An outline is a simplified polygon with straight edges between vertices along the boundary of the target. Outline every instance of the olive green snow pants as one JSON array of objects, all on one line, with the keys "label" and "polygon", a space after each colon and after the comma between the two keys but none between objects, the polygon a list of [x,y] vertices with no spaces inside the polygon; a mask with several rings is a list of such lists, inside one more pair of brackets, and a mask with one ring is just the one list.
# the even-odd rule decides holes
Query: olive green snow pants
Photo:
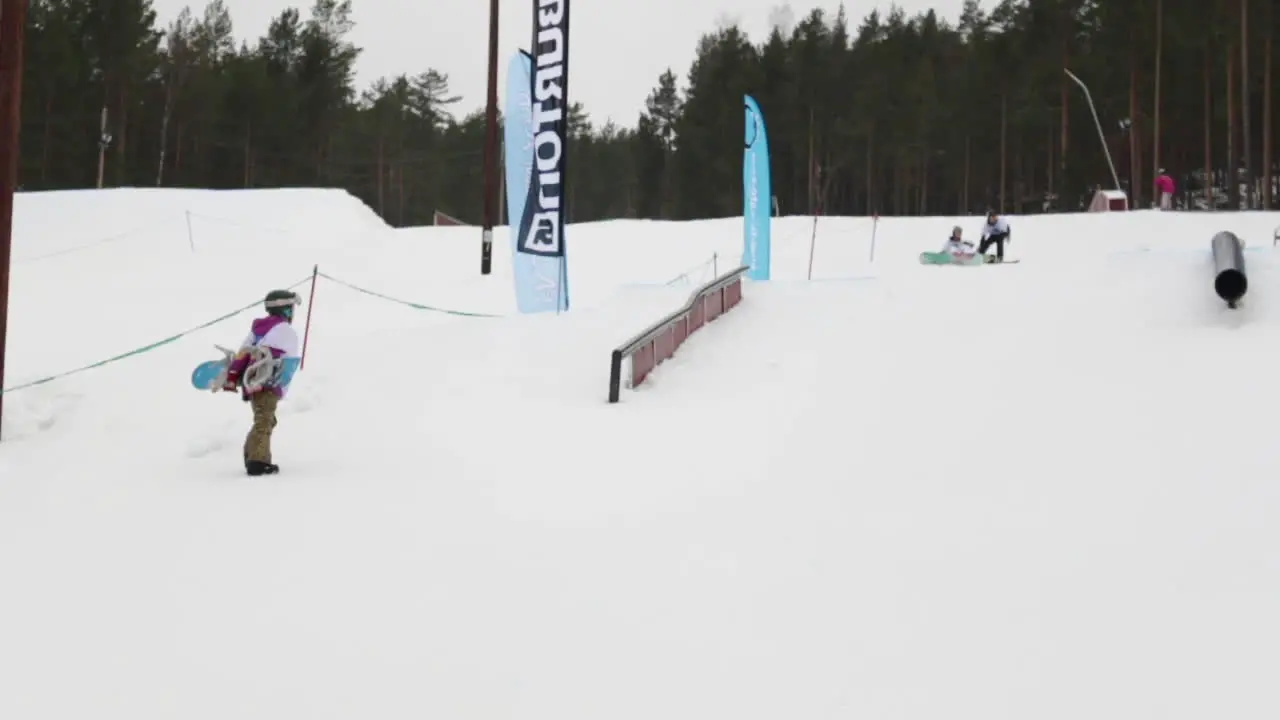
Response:
[{"label": "olive green snow pants", "polygon": [[268,464],[272,462],[271,445],[271,435],[277,423],[276,413],[279,397],[268,389],[251,395],[250,402],[253,413],[253,424],[246,438],[244,449],[245,462],[256,461]]}]

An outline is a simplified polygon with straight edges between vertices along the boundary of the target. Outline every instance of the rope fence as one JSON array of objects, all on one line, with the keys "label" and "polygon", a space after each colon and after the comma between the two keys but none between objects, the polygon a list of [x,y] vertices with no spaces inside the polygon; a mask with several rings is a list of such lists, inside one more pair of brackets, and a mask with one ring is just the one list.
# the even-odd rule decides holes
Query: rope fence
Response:
[{"label": "rope fence", "polygon": [[[1,394],[8,394],[40,385],[102,367],[130,358],[138,356],[172,343],[184,337],[222,322],[259,306],[262,301],[258,300],[253,303],[224,314],[218,317],[162,339],[97,362],[70,370],[49,375],[45,377],[1,390]],[[288,289],[297,288],[311,281],[311,276],[288,287]]]},{"label": "rope fence", "polygon": [[[96,362],[69,370],[48,375],[44,377],[0,390],[0,394],[9,394],[45,384],[142,355],[175,342],[194,333],[221,323],[260,306],[262,301],[258,300],[190,328],[153,342]],[[339,278],[318,271],[285,288],[292,290],[313,282],[313,278],[320,278],[363,294],[414,309],[462,317],[485,318],[497,318],[503,316],[441,308],[400,299],[350,283]]]},{"label": "rope fence", "polygon": [[[39,386],[146,354],[195,333],[226,321],[260,306],[262,301],[257,300],[202,323],[153,342],[87,365],[49,375],[0,390],[0,394],[6,395]],[[417,310],[459,317],[478,318],[500,318],[504,315],[473,312],[439,307],[402,299],[358,285],[334,276],[321,272],[317,268],[305,278],[285,288],[292,290],[322,279],[364,295]],[[694,274],[704,272],[708,266],[715,268],[718,264],[718,256],[714,256],[690,268],[663,285],[669,287],[681,282],[691,281]]]},{"label": "rope fence", "polygon": [[493,318],[504,317],[498,315],[464,311],[441,308],[409,301],[391,296],[359,286],[324,273],[318,272],[317,277],[330,281],[354,291],[386,301],[415,309],[462,317]]}]

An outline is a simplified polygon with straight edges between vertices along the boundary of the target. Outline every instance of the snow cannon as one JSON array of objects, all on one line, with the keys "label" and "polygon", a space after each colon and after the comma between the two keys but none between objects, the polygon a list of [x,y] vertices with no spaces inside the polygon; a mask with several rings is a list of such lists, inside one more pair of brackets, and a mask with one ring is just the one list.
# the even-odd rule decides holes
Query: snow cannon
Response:
[{"label": "snow cannon", "polygon": [[1211,244],[1215,275],[1214,286],[1216,294],[1229,305],[1233,310],[1246,293],[1248,285],[1245,269],[1243,250],[1243,244],[1239,237],[1233,233],[1223,231],[1213,237]]}]

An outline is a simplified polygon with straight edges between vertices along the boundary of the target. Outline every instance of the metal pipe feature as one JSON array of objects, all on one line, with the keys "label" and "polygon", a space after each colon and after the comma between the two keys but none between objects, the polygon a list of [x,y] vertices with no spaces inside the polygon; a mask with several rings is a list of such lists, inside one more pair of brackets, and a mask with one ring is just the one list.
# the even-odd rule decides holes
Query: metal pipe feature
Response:
[{"label": "metal pipe feature", "polygon": [[1238,236],[1230,232],[1220,232],[1212,238],[1211,247],[1214,265],[1214,286],[1216,294],[1227,303],[1229,307],[1234,309],[1247,292],[1248,285],[1243,252],[1243,244]]}]

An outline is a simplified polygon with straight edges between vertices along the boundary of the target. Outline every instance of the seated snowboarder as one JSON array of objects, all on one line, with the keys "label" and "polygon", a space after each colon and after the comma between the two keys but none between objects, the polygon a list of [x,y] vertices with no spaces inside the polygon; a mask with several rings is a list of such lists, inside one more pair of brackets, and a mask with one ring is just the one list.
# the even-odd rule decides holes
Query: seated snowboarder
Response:
[{"label": "seated snowboarder", "polygon": [[984,255],[993,243],[996,247],[996,258],[984,257],[985,262],[1004,262],[1004,246],[1006,242],[1011,242],[1010,238],[1011,232],[1008,222],[994,210],[990,210],[988,214],[986,223],[983,227],[978,252]]},{"label": "seated snowboarder", "polygon": [[962,239],[962,229],[958,226],[953,228],[951,236],[947,241],[942,251],[958,259],[967,259],[972,257],[977,252],[973,243]]},{"label": "seated snowboarder", "polygon": [[291,324],[294,308],[301,303],[296,293],[285,289],[269,292],[264,301],[267,316],[253,321],[250,333],[229,365],[223,390],[233,392],[239,389],[243,400],[250,403],[253,413],[253,423],[244,444],[244,461],[247,474],[254,476],[279,473],[279,467],[272,462],[271,439],[274,428],[277,424],[276,411],[278,403],[285,395],[300,362],[299,337]]}]

